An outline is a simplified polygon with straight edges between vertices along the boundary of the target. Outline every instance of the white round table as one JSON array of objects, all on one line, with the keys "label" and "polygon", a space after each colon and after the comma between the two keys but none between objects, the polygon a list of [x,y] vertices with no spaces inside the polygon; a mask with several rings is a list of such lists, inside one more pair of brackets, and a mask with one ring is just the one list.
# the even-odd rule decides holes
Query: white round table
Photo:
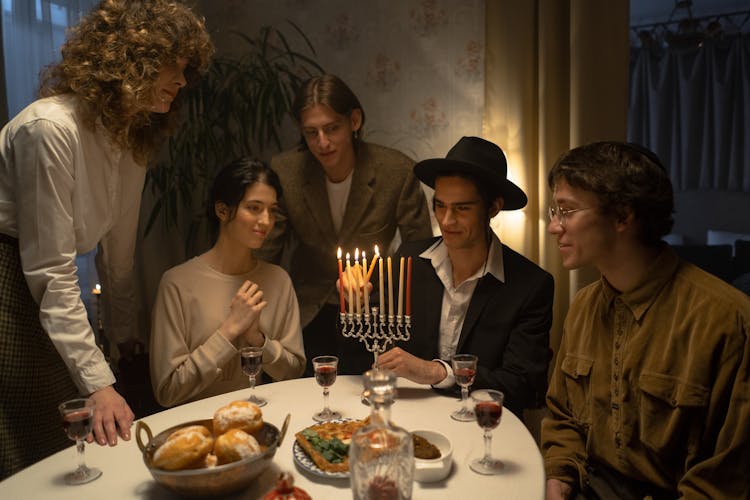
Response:
[{"label": "white round table", "polygon": [[[408,430],[427,429],[444,433],[453,443],[453,469],[445,480],[435,483],[414,483],[413,499],[442,499],[469,498],[473,500],[497,498],[531,500],[544,499],[545,479],[541,455],[535,442],[521,421],[509,411],[504,412],[499,427],[493,431],[492,453],[506,464],[503,474],[485,477],[470,470],[467,464],[474,458],[483,454],[482,430],[475,422],[456,422],[448,415],[461,404],[458,400],[437,394],[428,386],[421,386],[400,378],[398,382],[398,397],[390,412],[393,422]],[[7,499],[65,499],[176,498],[175,494],[155,483],[143,462],[142,454],[133,436],[129,442],[120,441],[116,447],[86,446],[87,465],[99,467],[104,473],[99,479],[85,485],[69,486],[63,482],[63,475],[76,467],[75,447],[59,452],[19,472],[0,483],[0,497]],[[280,428],[287,414],[291,414],[289,429],[269,468],[247,489],[235,494],[230,498],[257,499],[272,488],[280,470],[292,471],[296,485],[304,489],[315,499],[352,499],[348,479],[330,479],[318,477],[300,469],[294,464],[292,449],[296,432],[315,423],[311,416],[323,406],[322,390],[311,377],[257,386],[255,392],[270,402],[262,408],[264,420]],[[172,426],[189,421],[211,418],[215,410],[231,401],[248,398],[249,389],[221,395],[180,406],[143,418],[155,435]],[[361,376],[339,376],[330,392],[330,406],[349,418],[365,418],[371,410],[360,402]]]}]

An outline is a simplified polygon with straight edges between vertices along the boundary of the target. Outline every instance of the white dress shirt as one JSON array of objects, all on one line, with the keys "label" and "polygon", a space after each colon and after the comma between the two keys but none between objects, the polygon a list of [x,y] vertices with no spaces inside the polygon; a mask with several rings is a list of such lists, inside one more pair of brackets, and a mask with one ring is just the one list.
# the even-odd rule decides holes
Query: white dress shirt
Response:
[{"label": "white dress shirt", "polygon": [[439,349],[440,359],[434,360],[440,362],[446,367],[447,377],[434,386],[440,388],[448,388],[456,384],[452,368],[445,360],[449,360],[456,350],[462,328],[471,299],[480,279],[486,274],[491,274],[500,281],[504,283],[504,271],[502,253],[502,246],[497,236],[493,232],[490,244],[487,260],[474,274],[458,285],[454,286],[452,264],[446,247],[441,238],[419,256],[429,259],[444,287],[439,330]]},{"label": "white dress shirt", "polygon": [[131,154],[113,146],[100,124],[95,131],[85,125],[76,108],[77,99],[72,94],[39,99],[23,110],[0,131],[0,233],[18,238],[22,267],[32,296],[40,307],[40,321],[67,366],[73,380],[83,395],[113,384],[115,379],[102,353],[98,347],[81,298],[76,273],[75,256],[92,250],[99,242],[98,267],[104,293],[108,295],[108,336],[114,343],[135,337],[135,306],[132,270],[140,202],[146,169],[135,162]]}]

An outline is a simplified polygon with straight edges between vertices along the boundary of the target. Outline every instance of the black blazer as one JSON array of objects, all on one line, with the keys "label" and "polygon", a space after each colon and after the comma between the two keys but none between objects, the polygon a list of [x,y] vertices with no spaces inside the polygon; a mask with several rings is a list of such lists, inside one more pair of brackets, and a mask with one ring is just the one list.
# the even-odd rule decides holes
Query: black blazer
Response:
[{"label": "black blazer", "polygon": [[[478,355],[478,368],[475,381],[470,389],[493,388],[503,391],[505,397],[504,406],[521,418],[523,409],[543,405],[547,386],[547,370],[549,362],[549,331],[551,326],[554,283],[552,276],[535,264],[503,244],[504,284],[489,273],[481,278],[473,295],[467,312],[457,347],[457,352]],[[412,339],[399,346],[422,359],[439,359],[439,326],[444,288],[429,260],[418,255],[431,246],[438,238],[402,244],[397,256],[412,257]]]}]

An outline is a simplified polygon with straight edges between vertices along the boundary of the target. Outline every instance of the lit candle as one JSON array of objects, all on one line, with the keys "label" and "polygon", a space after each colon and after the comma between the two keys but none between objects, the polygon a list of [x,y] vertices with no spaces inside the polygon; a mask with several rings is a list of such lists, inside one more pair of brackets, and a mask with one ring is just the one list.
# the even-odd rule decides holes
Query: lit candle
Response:
[{"label": "lit candle", "polygon": [[[367,280],[363,282],[362,292],[364,296],[364,314],[369,314],[369,294],[366,286],[369,281],[369,273]],[[363,270],[367,268],[367,264],[365,252],[363,250],[362,254]],[[373,263],[374,261],[376,259],[373,259]]]},{"label": "lit candle", "polygon": [[393,290],[392,267],[392,260],[390,256],[387,258],[388,278],[388,312],[389,316],[393,316]]},{"label": "lit candle", "polygon": [[359,264],[359,249],[355,247],[355,262],[353,271],[354,277],[354,281],[351,285],[355,287],[355,306],[356,314],[358,315],[361,313],[360,308],[360,294],[361,272]]},{"label": "lit candle", "polygon": [[337,253],[338,267],[339,284],[340,306],[340,313],[346,313],[345,305],[345,301],[343,289],[344,285],[343,280],[342,257],[342,251],[339,246]]},{"label": "lit candle", "polygon": [[400,258],[399,278],[398,297],[397,312],[397,316],[401,316],[403,311],[403,296],[404,274],[404,257]]},{"label": "lit candle", "polygon": [[[382,257],[378,259],[379,273],[379,297],[380,313],[384,314],[385,309],[384,292],[385,288],[384,287],[384,279],[383,262]],[[376,246],[376,252],[378,251]],[[379,252],[377,256],[379,257]]]},{"label": "lit candle", "polygon": [[353,290],[353,284],[351,267],[350,262],[350,255],[348,252],[346,255],[346,263],[347,279],[349,287],[348,291],[349,309],[349,313],[352,314],[354,313],[353,307],[354,309]]},{"label": "lit candle", "polygon": [[406,293],[406,315],[410,317],[411,311],[411,288],[412,266],[412,257],[410,256],[407,261],[407,270]]}]

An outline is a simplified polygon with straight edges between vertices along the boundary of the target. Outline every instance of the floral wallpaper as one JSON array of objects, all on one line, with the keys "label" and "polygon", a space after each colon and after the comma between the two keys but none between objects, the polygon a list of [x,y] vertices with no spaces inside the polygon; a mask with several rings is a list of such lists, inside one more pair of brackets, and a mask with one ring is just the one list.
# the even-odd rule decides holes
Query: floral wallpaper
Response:
[{"label": "floral wallpaper", "polygon": [[[302,45],[302,40],[286,22],[291,20],[308,36],[317,54],[316,59],[328,72],[336,74],[349,84],[362,103],[366,113],[365,140],[397,148],[417,160],[441,156],[463,135],[481,135],[484,98],[484,0],[377,0],[366,2],[336,0],[199,0],[198,9],[205,17],[220,53],[232,53],[232,30],[253,34],[263,25],[274,25],[283,30],[287,38]],[[299,136],[291,126],[286,147],[294,146]]]}]

